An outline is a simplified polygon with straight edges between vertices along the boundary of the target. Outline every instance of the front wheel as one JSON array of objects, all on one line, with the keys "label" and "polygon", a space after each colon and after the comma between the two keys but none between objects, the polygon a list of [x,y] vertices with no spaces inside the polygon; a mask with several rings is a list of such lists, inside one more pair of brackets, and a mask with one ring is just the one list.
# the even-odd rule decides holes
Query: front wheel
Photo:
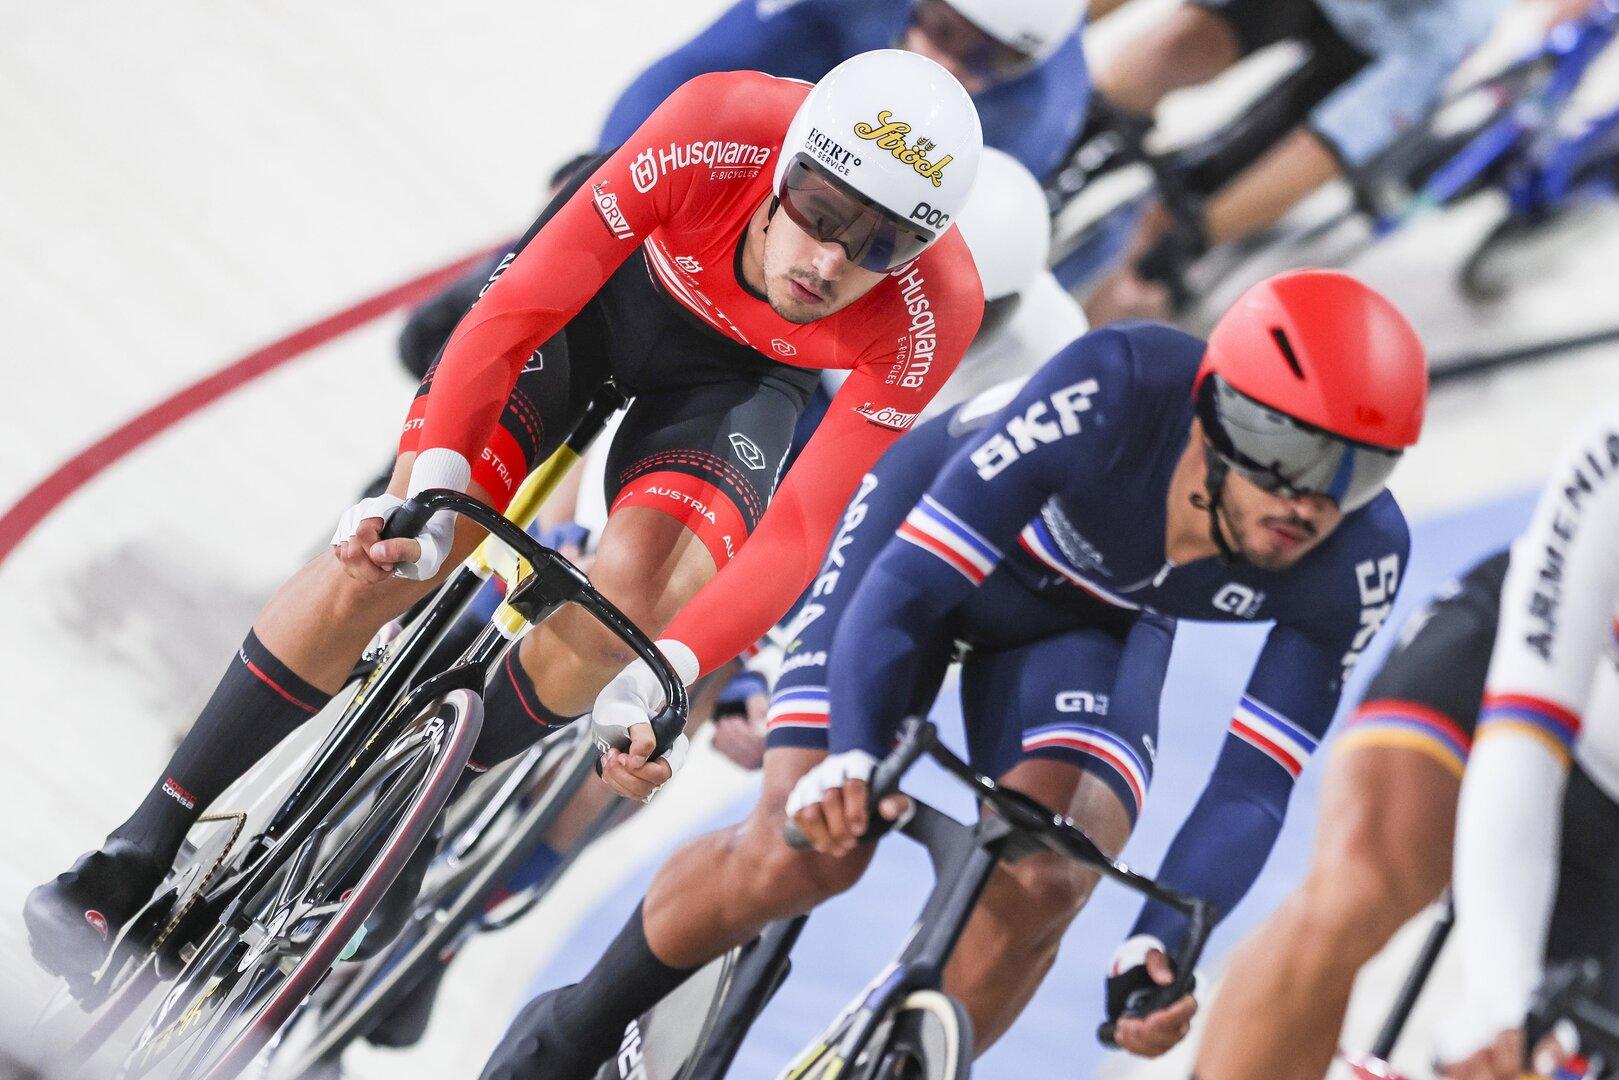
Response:
[{"label": "front wheel", "polygon": [[861,1080],[968,1080],[972,1058],[972,1032],[970,1020],[960,1002],[938,991],[925,990],[911,993],[900,1002],[874,1031],[867,1048],[857,1059],[852,1076]]},{"label": "front wheel", "polygon": [[481,726],[482,704],[472,692],[458,689],[426,704],[374,764],[354,780],[340,803],[255,895],[238,898],[235,920],[222,920],[197,942],[175,984],[158,1005],[125,1060],[122,1077],[167,1076],[204,1077],[217,1080],[236,1075],[258,1055],[337,961],[356,943],[363,924],[425,837],[463,772]]}]

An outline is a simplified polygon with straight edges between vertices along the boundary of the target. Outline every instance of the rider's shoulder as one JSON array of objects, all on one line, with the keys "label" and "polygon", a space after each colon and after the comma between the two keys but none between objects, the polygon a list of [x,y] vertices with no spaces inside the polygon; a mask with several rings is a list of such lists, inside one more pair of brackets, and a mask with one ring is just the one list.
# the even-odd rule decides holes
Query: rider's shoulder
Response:
[{"label": "rider's shoulder", "polygon": [[1191,388],[1204,347],[1202,340],[1167,325],[1145,322],[1118,322],[1094,329],[1076,338],[1058,352],[1042,367],[1042,376],[1062,378],[1090,373],[1103,383],[1103,391],[1128,394],[1131,398],[1160,397],[1189,401]]},{"label": "rider's shoulder", "polygon": [[756,131],[778,142],[800,104],[811,88],[810,83],[751,70],[734,70],[699,74],[677,88],[667,102],[681,118],[707,127],[724,129],[727,138],[744,141]]}]

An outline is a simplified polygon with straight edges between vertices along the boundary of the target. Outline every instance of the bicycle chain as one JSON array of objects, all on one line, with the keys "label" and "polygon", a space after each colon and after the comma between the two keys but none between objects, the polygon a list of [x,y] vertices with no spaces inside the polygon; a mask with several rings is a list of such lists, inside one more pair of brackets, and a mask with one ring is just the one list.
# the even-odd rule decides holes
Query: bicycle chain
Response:
[{"label": "bicycle chain", "polygon": [[197,885],[157,937],[149,951],[154,954],[158,953],[169,936],[204,893],[230,853],[245,827],[247,815],[244,811],[222,814],[204,815],[198,819],[197,824],[226,821],[234,821],[235,825],[223,848]]}]

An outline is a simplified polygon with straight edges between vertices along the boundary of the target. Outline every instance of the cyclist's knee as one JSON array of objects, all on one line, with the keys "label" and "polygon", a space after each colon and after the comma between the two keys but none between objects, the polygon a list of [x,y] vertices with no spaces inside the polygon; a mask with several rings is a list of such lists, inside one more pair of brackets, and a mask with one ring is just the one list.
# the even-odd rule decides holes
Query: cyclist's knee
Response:
[{"label": "cyclist's knee", "polygon": [[1336,823],[1334,837],[1323,845],[1301,889],[1301,906],[1315,939],[1334,942],[1338,948],[1374,953],[1401,925],[1438,897],[1448,876],[1446,866],[1428,857],[1424,846],[1402,843],[1398,824],[1379,820],[1376,813],[1358,813]]},{"label": "cyclist's knee", "polygon": [[1059,937],[1066,926],[1088,901],[1097,881],[1095,874],[1070,860],[1052,853],[1039,853],[1002,867],[1000,872],[1009,884],[1002,906],[1012,911],[1018,920],[1042,938]]}]

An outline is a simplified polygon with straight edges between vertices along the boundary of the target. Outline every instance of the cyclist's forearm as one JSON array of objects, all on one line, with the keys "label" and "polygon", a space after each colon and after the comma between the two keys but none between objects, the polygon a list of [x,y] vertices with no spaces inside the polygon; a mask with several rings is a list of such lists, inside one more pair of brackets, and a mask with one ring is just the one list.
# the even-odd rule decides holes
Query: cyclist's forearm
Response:
[{"label": "cyclist's forearm", "polygon": [[1530,733],[1485,725],[1470,755],[1459,804],[1454,874],[1459,954],[1467,959],[1470,1016],[1460,1022],[1479,1042],[1521,1022],[1529,997],[1538,982],[1556,886],[1562,797],[1567,780],[1567,759]]}]

